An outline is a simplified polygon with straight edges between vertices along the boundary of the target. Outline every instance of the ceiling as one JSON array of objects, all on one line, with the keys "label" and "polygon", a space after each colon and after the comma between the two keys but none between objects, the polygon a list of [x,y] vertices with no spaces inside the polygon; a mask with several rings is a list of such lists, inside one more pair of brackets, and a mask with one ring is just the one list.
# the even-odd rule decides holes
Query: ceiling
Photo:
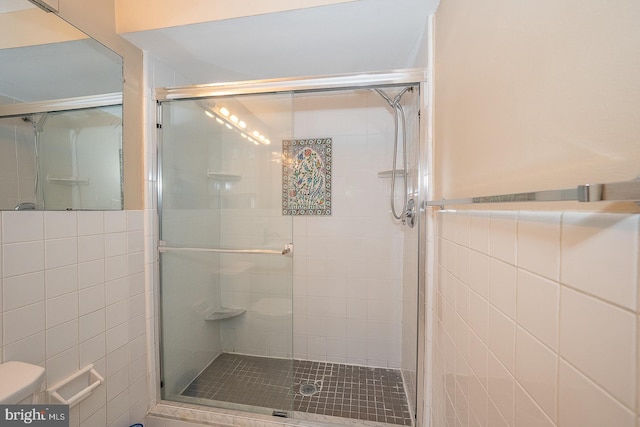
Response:
[{"label": "ceiling", "polygon": [[230,81],[377,71],[426,66],[425,41],[428,16],[434,12],[440,0],[361,0],[352,2],[246,17],[122,34],[124,38],[166,64],[193,83],[209,83]]}]

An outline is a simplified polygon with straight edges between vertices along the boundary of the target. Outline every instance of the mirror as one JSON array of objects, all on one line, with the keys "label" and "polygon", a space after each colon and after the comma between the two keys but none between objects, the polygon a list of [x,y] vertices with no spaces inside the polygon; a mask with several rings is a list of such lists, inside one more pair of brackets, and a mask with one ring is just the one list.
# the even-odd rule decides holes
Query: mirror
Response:
[{"label": "mirror", "polygon": [[43,11],[26,0],[4,0],[0,6],[0,210],[27,209],[50,210],[110,210],[123,208],[122,175],[122,58],[61,19],[57,15]]}]

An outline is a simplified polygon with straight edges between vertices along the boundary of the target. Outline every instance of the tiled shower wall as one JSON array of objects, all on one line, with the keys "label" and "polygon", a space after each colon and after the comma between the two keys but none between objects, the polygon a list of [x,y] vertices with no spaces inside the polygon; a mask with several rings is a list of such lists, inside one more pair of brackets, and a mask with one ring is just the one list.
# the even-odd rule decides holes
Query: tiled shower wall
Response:
[{"label": "tiled shower wall", "polygon": [[638,279],[638,250],[640,215],[563,212],[462,211],[455,212],[436,212],[438,260],[434,310],[434,332],[433,421],[435,426],[546,427],[634,427],[639,422]]},{"label": "tiled shower wall", "polygon": [[321,94],[297,95],[294,101],[294,131],[296,138],[333,137],[333,209],[331,217],[309,216],[294,217],[295,258],[294,263],[294,358],[349,363],[371,366],[400,368],[402,358],[402,295],[403,235],[401,226],[394,222],[389,211],[390,178],[378,178],[377,172],[391,169],[394,131],[393,114],[381,97],[372,91],[359,91]]},{"label": "tiled shower wall", "polygon": [[125,426],[142,419],[148,407],[146,353],[144,226],[142,211],[15,212],[3,210],[0,214],[0,332],[0,362],[15,360],[41,365],[46,369],[46,386],[50,386],[92,363],[107,383],[97,388],[91,396],[70,411],[70,426]]}]

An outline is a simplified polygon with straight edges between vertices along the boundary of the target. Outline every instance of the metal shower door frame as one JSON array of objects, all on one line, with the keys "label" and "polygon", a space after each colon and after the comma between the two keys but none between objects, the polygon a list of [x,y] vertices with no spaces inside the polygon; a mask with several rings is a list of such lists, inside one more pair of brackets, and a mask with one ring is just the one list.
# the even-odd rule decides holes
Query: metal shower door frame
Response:
[{"label": "metal shower door frame", "polygon": [[[162,141],[162,103],[167,101],[190,100],[228,96],[277,93],[297,93],[369,88],[384,86],[389,87],[411,85],[418,85],[420,90],[419,107],[421,111],[419,138],[419,157],[418,161],[419,181],[419,198],[416,202],[418,214],[418,263],[417,328],[417,361],[416,372],[417,378],[415,426],[422,426],[424,421],[429,423],[428,385],[425,381],[427,370],[426,364],[431,360],[425,350],[428,330],[425,299],[427,295],[426,272],[426,244],[427,236],[426,203],[429,191],[427,177],[430,172],[430,155],[428,135],[430,131],[429,73],[427,69],[403,69],[375,72],[314,76],[242,81],[158,88],[154,92],[154,100],[157,105],[156,129],[157,147],[157,208],[159,225],[162,219],[162,157],[160,148]],[[161,287],[159,287],[158,297],[155,302],[156,308],[160,318],[162,314],[160,309]],[[158,367],[162,367],[161,352],[157,356]],[[158,329],[158,338],[162,336],[161,325],[157,325]],[[160,386],[157,390],[157,399],[161,400]]]}]

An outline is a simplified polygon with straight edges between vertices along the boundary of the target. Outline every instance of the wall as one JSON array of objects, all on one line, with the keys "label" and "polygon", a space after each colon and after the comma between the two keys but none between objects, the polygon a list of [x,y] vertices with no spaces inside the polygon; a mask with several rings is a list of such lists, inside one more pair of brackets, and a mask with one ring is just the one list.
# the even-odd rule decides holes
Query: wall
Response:
[{"label": "wall", "polygon": [[[232,4],[222,1],[215,2],[199,0],[191,0],[187,6],[182,2],[171,0],[161,2],[145,1],[132,2],[116,0],[117,20],[117,30],[120,34],[130,32],[184,25],[271,13],[301,8],[300,3],[294,0],[278,0],[267,3],[255,0]],[[306,0],[304,8],[354,1],[355,0]]]},{"label": "wall", "polygon": [[580,184],[626,180],[637,176],[640,153],[636,138],[640,132],[640,88],[636,77],[640,72],[640,28],[636,24],[640,18],[640,3],[633,0],[622,0],[611,3],[594,0],[583,1],[577,0],[518,2],[495,0],[480,3],[450,0],[441,4],[436,14],[435,51],[435,197],[453,198],[570,187]]},{"label": "wall", "polygon": [[[433,277],[433,424],[439,426],[634,426],[638,424],[638,215],[570,212],[574,205],[555,205],[552,211],[518,211],[512,206],[499,206],[493,211],[447,211],[432,213],[437,225],[435,238],[437,262],[430,273]],[[637,74],[640,66],[638,47],[640,4],[631,0],[608,3],[570,0],[515,3],[501,0],[479,3],[451,0],[442,3],[436,14],[435,44],[434,199],[571,187],[581,183],[626,180],[637,176],[639,117]],[[579,209],[610,210],[630,207],[589,205]],[[549,209],[549,205],[531,204],[529,209]]]},{"label": "wall", "polygon": [[146,366],[144,231],[142,211],[18,212],[5,211],[0,213],[0,315],[0,362],[18,360],[43,366],[46,370],[46,386],[50,386],[91,363],[106,380],[88,399],[70,410],[70,426],[123,426],[142,420],[148,407]]},{"label": "wall", "polygon": [[639,342],[638,255],[640,215],[561,212],[460,211],[436,213],[438,256],[434,320],[434,426],[551,426],[574,427],[619,426],[634,427],[640,420]]},{"label": "wall", "polygon": [[296,95],[294,103],[294,133],[297,138],[332,137],[334,154],[333,175],[333,211],[330,217],[294,217],[294,236],[296,247],[294,262],[294,350],[296,358],[399,368],[402,360],[403,242],[403,229],[393,220],[389,212],[390,179],[377,178],[377,173],[391,168],[394,129],[393,116],[385,101],[376,93],[368,91]]}]

